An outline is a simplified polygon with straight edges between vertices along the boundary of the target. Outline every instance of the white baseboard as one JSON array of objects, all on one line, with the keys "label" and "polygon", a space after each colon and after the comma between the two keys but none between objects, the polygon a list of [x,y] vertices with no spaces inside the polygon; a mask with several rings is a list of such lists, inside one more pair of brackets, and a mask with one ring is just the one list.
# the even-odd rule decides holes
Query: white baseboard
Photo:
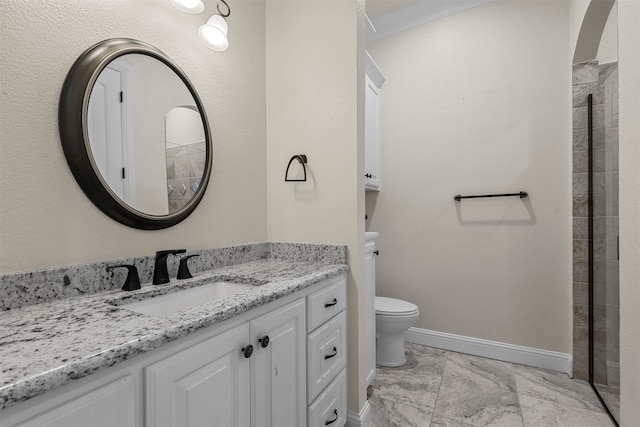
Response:
[{"label": "white baseboard", "polygon": [[568,354],[510,344],[469,337],[445,333],[412,327],[404,335],[406,341],[417,344],[499,360],[567,373],[571,378],[573,374],[572,356]]},{"label": "white baseboard", "polygon": [[372,427],[371,408],[368,400],[366,400],[364,404],[359,413],[352,411],[348,411],[347,416],[347,420],[346,427]]}]

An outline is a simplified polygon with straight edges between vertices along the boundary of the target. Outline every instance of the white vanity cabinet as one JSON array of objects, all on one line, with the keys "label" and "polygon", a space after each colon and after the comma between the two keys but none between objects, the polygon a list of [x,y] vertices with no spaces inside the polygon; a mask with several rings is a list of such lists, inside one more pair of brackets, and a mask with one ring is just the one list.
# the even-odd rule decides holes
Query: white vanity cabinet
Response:
[{"label": "white vanity cabinet", "polygon": [[380,191],[380,181],[380,90],[385,79],[368,52],[365,52],[366,62],[365,91],[365,190],[370,191]]},{"label": "white vanity cabinet", "polygon": [[146,387],[145,399],[146,403],[147,426],[185,426],[189,427],[212,426],[226,427],[263,426],[269,427],[305,425],[305,300],[298,300],[171,356],[145,369]]},{"label": "white vanity cabinet", "polygon": [[[149,426],[296,427],[309,425],[342,426],[346,423],[346,276],[342,274],[252,309],[217,325],[197,331],[161,347],[0,411],[0,426],[5,427],[28,426],[119,426]],[[306,386],[314,382],[313,392]]]}]

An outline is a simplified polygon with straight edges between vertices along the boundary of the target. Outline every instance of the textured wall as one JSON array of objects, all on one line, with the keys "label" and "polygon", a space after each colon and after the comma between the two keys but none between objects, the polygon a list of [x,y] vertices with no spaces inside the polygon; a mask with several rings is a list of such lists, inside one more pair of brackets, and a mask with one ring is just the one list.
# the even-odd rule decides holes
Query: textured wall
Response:
[{"label": "textured wall", "polygon": [[637,215],[640,210],[640,123],[640,82],[638,78],[640,71],[640,2],[632,0],[620,0],[618,6],[619,68],[619,85],[620,181],[620,337],[621,426],[640,426],[640,346],[640,261],[640,222]]},{"label": "textured wall", "polygon": [[[127,0],[84,0],[36,1],[4,0],[0,3],[0,272],[26,271],[50,267],[152,254],[155,250],[175,247],[206,248],[266,240],[266,184],[264,4],[258,1],[234,2],[229,20],[230,48],[222,53],[210,51],[197,39],[197,29],[215,10],[216,1],[205,0],[206,12],[199,15],[185,14],[172,7],[169,1]],[[130,37],[150,43],[166,53],[186,72],[201,97],[210,121],[214,144],[214,163],[210,186],[198,209],[180,225],[161,231],[139,231],[119,224],[100,212],[83,193],[70,172],[62,151],[57,128],[58,99],[64,78],[76,58],[86,49],[99,41],[115,37]]]},{"label": "textured wall", "polygon": [[[420,306],[421,315],[415,326],[421,328],[566,353],[571,353],[571,110],[571,56],[568,46],[568,4],[563,2],[493,2],[374,43],[367,48],[387,79],[382,89],[382,192],[367,194],[368,230],[379,231],[376,294],[406,299]],[[453,195],[514,192],[528,190],[530,198],[479,199],[454,202]]]},{"label": "textured wall", "polygon": [[[358,291],[364,280],[364,217],[363,112],[364,92],[363,19],[364,2],[360,0],[330,2],[311,0],[267,0],[267,136],[268,240],[273,241],[296,241],[308,243],[325,243],[347,245],[350,270],[348,276],[348,341],[349,409],[358,412],[367,398],[364,378],[359,371],[358,357],[363,346],[360,330],[363,319],[359,309],[361,297]],[[283,182],[288,161],[295,153],[308,155],[307,182]],[[295,160],[290,171],[292,178],[301,177],[299,164]]]}]

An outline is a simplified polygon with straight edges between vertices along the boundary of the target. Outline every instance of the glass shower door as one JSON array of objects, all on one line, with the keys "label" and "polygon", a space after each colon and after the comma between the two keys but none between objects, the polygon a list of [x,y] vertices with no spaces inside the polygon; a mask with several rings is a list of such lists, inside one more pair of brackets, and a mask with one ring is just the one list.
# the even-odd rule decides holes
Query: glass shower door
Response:
[{"label": "glass shower door", "polygon": [[618,102],[617,63],[599,64],[599,75],[597,92],[589,96],[589,268],[590,368],[590,382],[614,418],[619,424],[619,381],[620,377],[619,360],[619,310],[618,243],[619,239],[618,204]]}]

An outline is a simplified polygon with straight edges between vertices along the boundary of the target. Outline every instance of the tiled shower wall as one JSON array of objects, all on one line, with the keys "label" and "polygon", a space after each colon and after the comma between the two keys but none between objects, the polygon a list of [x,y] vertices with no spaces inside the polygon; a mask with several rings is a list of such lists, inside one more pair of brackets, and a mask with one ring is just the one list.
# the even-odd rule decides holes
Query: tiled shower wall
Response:
[{"label": "tiled shower wall", "polygon": [[206,150],[205,141],[195,143],[182,145],[167,148],[167,175],[169,207],[169,213],[172,214],[182,208],[193,196],[199,186],[204,169],[206,158]]},{"label": "tiled shower wall", "polygon": [[618,107],[617,62],[599,65],[597,60],[573,65],[573,256],[574,360],[574,378],[589,379],[589,354],[588,247],[588,181],[587,96],[593,93],[593,188],[594,234],[594,383],[616,385],[619,381],[619,318],[617,240],[618,231]]}]

